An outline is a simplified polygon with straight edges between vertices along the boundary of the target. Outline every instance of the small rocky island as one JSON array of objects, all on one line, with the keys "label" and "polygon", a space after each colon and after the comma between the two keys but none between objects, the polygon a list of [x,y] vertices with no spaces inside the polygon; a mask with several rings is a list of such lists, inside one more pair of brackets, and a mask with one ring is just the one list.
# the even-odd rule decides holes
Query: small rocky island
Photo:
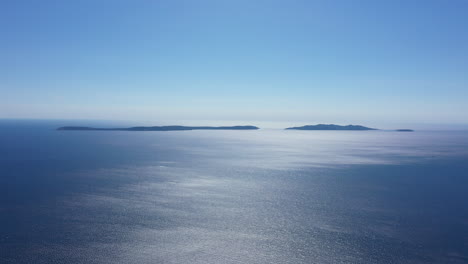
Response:
[{"label": "small rocky island", "polygon": [[414,132],[414,130],[410,129],[398,129],[394,131],[401,132]]},{"label": "small rocky island", "polygon": [[378,130],[374,128],[371,128],[359,125],[350,125],[344,126],[332,124],[319,124],[317,125],[307,125],[299,127],[290,127],[285,129],[290,130],[355,130],[359,131],[370,130]]},{"label": "small rocky island", "polygon": [[79,126],[66,126],[57,128],[57,130],[85,131],[173,131],[196,130],[256,130],[260,128],[253,126],[222,126],[218,127],[206,126],[154,126],[146,127],[142,126],[138,127],[120,128],[98,128]]}]

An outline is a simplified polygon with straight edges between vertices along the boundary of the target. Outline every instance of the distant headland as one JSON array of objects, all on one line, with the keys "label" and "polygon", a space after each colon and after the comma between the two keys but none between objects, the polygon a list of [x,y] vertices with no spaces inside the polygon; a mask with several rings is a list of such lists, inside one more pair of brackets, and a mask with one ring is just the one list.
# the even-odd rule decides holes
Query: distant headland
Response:
[{"label": "distant headland", "polygon": [[359,125],[348,125],[344,126],[332,124],[319,124],[317,125],[307,125],[299,127],[290,127],[285,129],[290,130],[356,130],[360,131],[369,130],[378,130],[374,128],[371,128]]},{"label": "distant headland", "polygon": [[260,128],[253,126],[222,126],[218,127],[206,126],[154,126],[146,127],[142,126],[138,127],[120,128],[98,128],[78,126],[66,126],[57,128],[57,130],[85,131],[174,131],[197,130],[255,130]]}]

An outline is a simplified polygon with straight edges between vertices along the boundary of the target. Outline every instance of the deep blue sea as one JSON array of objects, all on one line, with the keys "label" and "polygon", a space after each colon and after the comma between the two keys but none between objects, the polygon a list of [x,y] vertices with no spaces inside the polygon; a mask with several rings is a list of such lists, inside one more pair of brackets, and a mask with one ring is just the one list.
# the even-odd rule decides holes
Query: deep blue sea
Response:
[{"label": "deep blue sea", "polygon": [[304,131],[264,129],[253,131],[185,131],[163,132],[89,131],[55,131],[56,126],[78,125],[76,121],[0,120],[0,263],[226,263],[284,264],[289,263],[369,263],[468,263],[468,132],[418,131],[411,133],[384,131]]}]

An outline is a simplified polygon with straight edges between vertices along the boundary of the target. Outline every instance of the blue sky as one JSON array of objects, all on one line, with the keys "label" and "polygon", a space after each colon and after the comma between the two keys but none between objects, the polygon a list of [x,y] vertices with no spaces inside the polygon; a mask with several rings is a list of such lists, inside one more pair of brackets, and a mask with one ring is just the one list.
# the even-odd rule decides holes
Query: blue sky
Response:
[{"label": "blue sky", "polygon": [[81,1],[35,1],[9,0],[0,2],[0,118],[39,118],[136,120],[150,123],[207,120],[255,122],[326,123],[355,123],[384,126],[404,124],[468,125],[468,0],[377,1],[373,0],[313,1],[257,1],[249,0],[135,1],[103,0]]}]

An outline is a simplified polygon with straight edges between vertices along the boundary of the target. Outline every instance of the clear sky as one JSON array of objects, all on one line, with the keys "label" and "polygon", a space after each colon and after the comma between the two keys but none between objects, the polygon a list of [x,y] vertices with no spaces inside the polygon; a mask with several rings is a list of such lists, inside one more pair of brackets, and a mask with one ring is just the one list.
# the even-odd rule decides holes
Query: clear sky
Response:
[{"label": "clear sky", "polygon": [[468,124],[468,0],[386,0],[301,1],[289,0],[244,0],[140,1],[136,0],[42,1],[5,0],[0,2],[0,118],[116,119],[146,121],[150,124],[161,121],[204,120],[289,122],[299,124],[324,122],[328,123],[376,125],[411,124]]}]

